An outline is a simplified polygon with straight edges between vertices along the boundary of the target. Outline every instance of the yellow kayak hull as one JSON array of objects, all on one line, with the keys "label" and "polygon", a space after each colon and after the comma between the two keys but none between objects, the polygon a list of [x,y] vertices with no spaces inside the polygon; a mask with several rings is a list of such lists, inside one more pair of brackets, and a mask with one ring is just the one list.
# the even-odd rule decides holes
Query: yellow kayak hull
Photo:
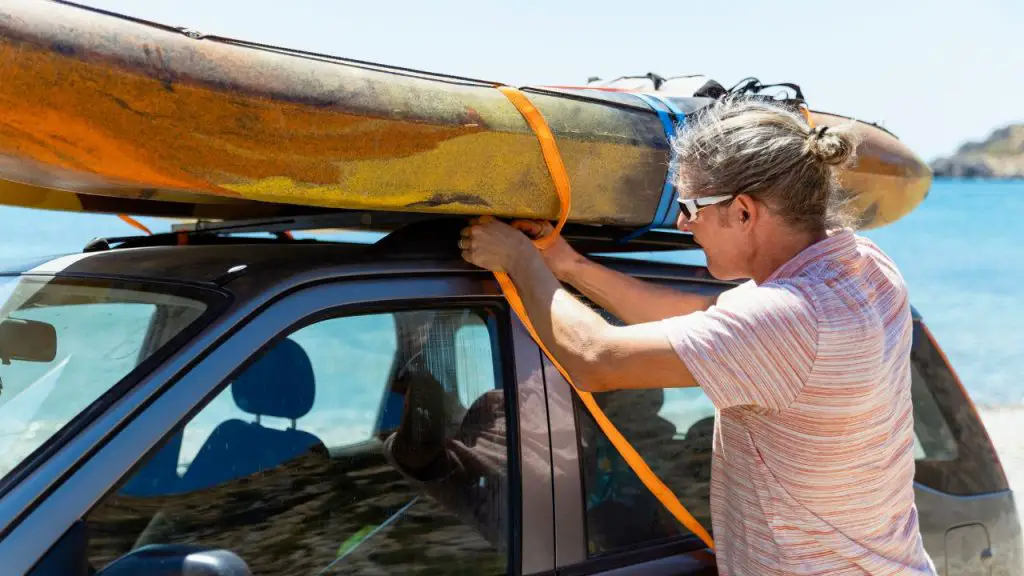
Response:
[{"label": "yellow kayak hull", "polygon": [[[34,0],[9,0],[0,9],[0,204],[46,209],[183,218],[240,219],[344,209],[555,219],[558,201],[534,134],[518,111],[492,83],[427,74],[189,34],[80,7]],[[659,211],[668,158],[668,142],[658,117],[634,96],[551,90],[526,91],[554,132],[574,189],[571,222],[633,227],[668,224]],[[924,198],[932,178],[926,164],[891,134],[865,123],[857,123],[865,137],[859,165],[843,173],[843,182],[855,197],[867,228],[889,223],[909,212]],[[705,98],[673,98],[688,113],[708,104]],[[816,112],[823,124],[839,117]]]}]

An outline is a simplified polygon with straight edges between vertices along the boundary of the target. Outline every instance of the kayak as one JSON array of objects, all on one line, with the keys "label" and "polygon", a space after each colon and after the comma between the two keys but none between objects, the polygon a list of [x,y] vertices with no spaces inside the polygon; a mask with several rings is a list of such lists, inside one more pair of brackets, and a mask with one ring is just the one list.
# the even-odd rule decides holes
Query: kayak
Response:
[{"label": "kayak", "polygon": [[[350,210],[555,219],[560,205],[534,131],[495,82],[449,76],[228,39],[57,1],[7,0],[0,10],[0,204],[43,209],[180,218],[232,220]],[[546,120],[556,140],[573,188],[569,222],[630,228],[671,226],[675,214],[664,200],[670,137],[656,110],[635,92],[583,88],[520,87]],[[932,179],[927,165],[890,132],[858,120],[860,161],[840,177],[847,191],[854,196],[865,228],[887,224],[910,212],[924,199]],[[664,95],[683,119],[714,101],[703,96]],[[847,120],[833,113],[810,111],[813,121],[824,125]]]}]

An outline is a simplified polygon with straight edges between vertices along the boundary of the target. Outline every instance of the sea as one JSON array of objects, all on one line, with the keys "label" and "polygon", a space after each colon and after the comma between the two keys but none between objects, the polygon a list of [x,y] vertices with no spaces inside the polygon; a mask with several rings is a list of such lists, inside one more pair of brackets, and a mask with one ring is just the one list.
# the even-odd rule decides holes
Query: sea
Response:
[{"label": "sea", "polygon": [[[1024,491],[1024,434],[1020,433],[1024,410],[1024,240],[1024,181],[980,181],[936,180],[927,198],[915,211],[896,222],[879,229],[862,231],[893,258],[908,283],[911,299],[947,355],[979,410],[1015,490]],[[138,232],[115,216],[89,215],[0,207],[0,259],[15,259],[79,252],[92,238],[130,235]],[[170,224],[164,220],[140,218],[140,222],[155,231],[166,231]],[[703,263],[701,253],[666,256],[677,261]]]}]

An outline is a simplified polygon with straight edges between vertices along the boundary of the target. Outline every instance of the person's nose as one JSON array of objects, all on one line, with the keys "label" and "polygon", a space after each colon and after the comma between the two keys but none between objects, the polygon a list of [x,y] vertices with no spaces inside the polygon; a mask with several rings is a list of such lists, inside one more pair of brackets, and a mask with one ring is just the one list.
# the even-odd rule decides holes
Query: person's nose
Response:
[{"label": "person's nose", "polygon": [[692,232],[691,223],[680,214],[677,218],[676,227],[682,232]]}]

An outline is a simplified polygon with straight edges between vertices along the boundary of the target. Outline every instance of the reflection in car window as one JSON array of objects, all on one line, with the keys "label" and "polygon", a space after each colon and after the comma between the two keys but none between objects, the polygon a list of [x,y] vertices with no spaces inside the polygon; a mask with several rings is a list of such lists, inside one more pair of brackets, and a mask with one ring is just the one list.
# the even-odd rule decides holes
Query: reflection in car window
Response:
[{"label": "reflection in car window", "polygon": [[485,310],[421,310],[331,318],[296,330],[266,349],[117,490],[104,499],[87,517],[91,534],[89,558],[96,569],[140,546],[188,543],[228,549],[239,555],[256,574],[503,574],[507,573],[508,509],[505,397],[500,381],[491,313]]},{"label": "reflection in car window", "polygon": [[[397,350],[395,321],[391,314],[381,314],[340,318],[313,324],[288,336],[297,343],[308,357],[317,386],[312,409],[302,419],[302,428],[323,439],[327,446],[339,447],[369,440],[375,423],[375,416]],[[244,419],[252,417],[238,406],[230,394],[220,394],[185,426],[178,466],[183,471],[218,424],[233,418]],[[291,422],[287,419],[261,414],[261,421],[270,426],[286,427]]]},{"label": "reflection in car window", "polygon": [[[166,289],[121,281],[81,281],[35,277],[3,278],[3,308],[0,314],[1,322],[34,321],[52,328],[56,346],[54,357],[45,359],[14,359],[0,366],[0,478],[5,475],[169,340],[187,328],[203,314],[208,305],[189,297],[165,293]],[[29,347],[41,352],[46,346],[34,341]]]},{"label": "reflection in car window", "polygon": [[[609,392],[594,396],[609,418],[659,477],[702,525],[711,530],[709,500],[714,410],[699,389],[679,390],[652,389]],[[589,554],[596,555],[638,545],[691,534],[664,507],[641,481],[614,448],[585,408],[577,401],[582,471],[586,498],[585,510]]]},{"label": "reflection in car window", "polygon": [[[623,390],[595,395],[595,399],[610,420],[698,521],[710,532],[710,493],[711,455],[715,409],[701,388],[673,389]],[[614,448],[583,405],[574,397],[578,419],[580,458],[586,498],[585,513],[589,554],[593,556],[659,540],[692,535],[664,507],[636,475]],[[595,307],[610,323],[621,324],[619,320],[606,311]]]}]

